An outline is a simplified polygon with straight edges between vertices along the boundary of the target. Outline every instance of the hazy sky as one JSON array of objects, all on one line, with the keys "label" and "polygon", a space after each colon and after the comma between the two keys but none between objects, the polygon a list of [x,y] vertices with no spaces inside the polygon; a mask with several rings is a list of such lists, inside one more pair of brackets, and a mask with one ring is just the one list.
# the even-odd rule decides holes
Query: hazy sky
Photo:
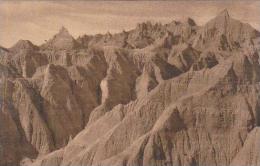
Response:
[{"label": "hazy sky", "polygon": [[147,20],[158,21],[165,23],[175,20],[181,20],[187,17],[193,18],[197,24],[202,25],[206,22],[214,17],[221,11],[226,8],[227,8],[231,17],[247,22],[260,31],[260,1],[206,1],[150,1],[151,2],[145,1],[100,1],[96,2],[92,1],[43,1],[39,2],[33,1],[11,1],[11,2],[0,0],[0,45],[6,47],[10,47],[20,39],[27,39],[36,44],[40,44],[52,37],[60,28],[63,24],[67,28],[74,37],[84,34],[106,33],[108,31],[112,33],[123,31],[123,29],[128,30],[135,27],[138,22],[142,22]]}]

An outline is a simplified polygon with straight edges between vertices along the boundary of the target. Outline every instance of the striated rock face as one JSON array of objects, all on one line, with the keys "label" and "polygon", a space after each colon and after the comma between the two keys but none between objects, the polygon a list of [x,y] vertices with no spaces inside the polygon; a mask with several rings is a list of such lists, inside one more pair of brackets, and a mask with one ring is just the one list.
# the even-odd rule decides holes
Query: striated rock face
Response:
[{"label": "striated rock face", "polygon": [[224,10],[215,18],[209,21],[204,27],[199,30],[199,33],[196,38],[194,43],[193,44],[195,48],[203,48],[212,47],[219,50],[227,50],[232,51],[233,49],[237,49],[243,47],[242,45],[244,45],[244,47],[249,47],[251,40],[252,39],[260,35],[258,31],[257,31],[248,24],[242,23],[241,22],[230,17],[227,10]]},{"label": "striated rock face", "polygon": [[157,23],[146,22],[137,25],[135,29],[116,34],[95,35],[91,36],[85,35],[75,40],[64,27],[58,34],[41,46],[35,46],[30,41],[22,40],[9,49],[1,48],[0,57],[0,95],[0,166],[72,166],[79,165],[86,166],[90,165],[105,166],[134,166],[138,165],[149,166],[155,165],[160,166],[168,165],[179,166],[216,166],[220,165],[231,166],[258,166],[260,162],[260,139],[259,135],[260,117],[260,94],[259,33],[249,25],[234,19],[225,10],[216,17],[203,26],[197,26],[194,20],[188,18],[182,22],[173,21],[164,25]]},{"label": "striated rock face", "polygon": [[260,144],[259,140],[260,134],[259,134],[260,132],[259,127],[256,127],[250,132],[245,142],[243,147],[232,161],[231,166],[241,165],[256,166],[260,165]]},{"label": "striated rock face", "polygon": [[19,40],[14,46],[9,49],[10,51],[16,53],[24,51],[27,52],[25,51],[30,51],[37,50],[38,48],[38,47],[34,45],[34,44],[27,40]]},{"label": "striated rock face", "polygon": [[44,43],[43,48],[49,49],[64,50],[74,49],[78,47],[78,44],[76,40],[69,34],[68,30],[64,27],[62,27],[59,32],[58,34],[57,34],[45,44]]}]

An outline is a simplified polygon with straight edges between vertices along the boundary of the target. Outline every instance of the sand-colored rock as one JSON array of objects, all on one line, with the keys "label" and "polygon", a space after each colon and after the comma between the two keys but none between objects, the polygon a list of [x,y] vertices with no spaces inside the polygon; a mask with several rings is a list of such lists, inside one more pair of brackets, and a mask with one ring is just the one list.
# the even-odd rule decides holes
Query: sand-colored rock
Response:
[{"label": "sand-colored rock", "polygon": [[239,165],[258,166],[260,165],[260,156],[259,158],[260,152],[259,153],[260,149],[260,142],[259,127],[256,127],[249,133],[246,139],[242,148],[236,156],[232,161],[231,166],[235,166]]},{"label": "sand-colored rock", "polygon": [[258,166],[260,162],[259,139],[260,111],[260,96],[259,33],[249,25],[234,19],[225,10],[203,26],[199,26],[190,18],[180,21],[173,21],[167,24],[146,22],[138,24],[135,29],[115,34],[84,35],[74,39],[64,27],[51,39],[41,46],[36,46],[29,41],[23,39],[9,49],[1,48],[0,57],[0,102],[1,106],[0,117],[0,166],[73,166],[78,165],[115,166],[133,166],[140,165],[144,166],[163,165],[184,166],[225,165],[238,166],[243,165]]}]

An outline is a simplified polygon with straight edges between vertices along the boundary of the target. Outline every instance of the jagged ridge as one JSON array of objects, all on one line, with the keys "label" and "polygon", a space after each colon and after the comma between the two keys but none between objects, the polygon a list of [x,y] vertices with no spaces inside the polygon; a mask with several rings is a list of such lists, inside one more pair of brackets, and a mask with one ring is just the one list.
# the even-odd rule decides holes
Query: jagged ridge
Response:
[{"label": "jagged ridge", "polygon": [[[247,135],[255,132],[260,121],[259,112],[260,108],[259,95],[260,68],[257,42],[259,38],[259,33],[249,25],[233,20],[225,9],[215,18],[211,20],[204,26],[198,27],[193,19],[188,18],[183,22],[173,21],[166,25],[148,22],[139,24],[135,29],[116,34],[95,35],[91,36],[87,35],[74,39],[64,27],[51,39],[41,46],[35,46],[30,41],[22,40],[6,51],[0,55],[1,83],[0,144],[5,149],[0,157],[0,165],[6,166],[13,165],[39,165],[43,166],[56,165],[161,165],[167,164],[176,165],[227,165],[237,163],[241,155],[251,147],[252,140],[251,135],[247,140]],[[253,165],[258,158],[250,159],[250,155],[241,162]],[[254,150],[255,156],[259,156],[258,151]],[[7,130],[4,125],[10,126]]]}]

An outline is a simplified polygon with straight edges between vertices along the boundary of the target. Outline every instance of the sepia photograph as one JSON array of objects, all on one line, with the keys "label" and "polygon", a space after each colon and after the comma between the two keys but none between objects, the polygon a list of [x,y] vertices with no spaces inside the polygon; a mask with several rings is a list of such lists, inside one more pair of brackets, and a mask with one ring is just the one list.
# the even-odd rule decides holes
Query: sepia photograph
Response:
[{"label": "sepia photograph", "polygon": [[36,0],[0,0],[0,166],[260,166],[260,0],[210,0],[130,1]]}]

